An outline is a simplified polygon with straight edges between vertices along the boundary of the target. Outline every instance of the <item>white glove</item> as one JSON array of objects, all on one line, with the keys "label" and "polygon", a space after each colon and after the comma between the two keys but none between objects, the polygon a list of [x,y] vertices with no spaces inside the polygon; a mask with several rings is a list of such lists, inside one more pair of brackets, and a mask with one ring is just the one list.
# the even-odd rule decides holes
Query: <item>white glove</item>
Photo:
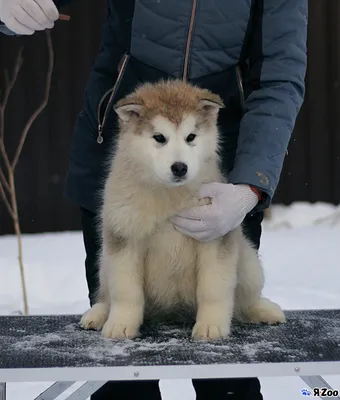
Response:
[{"label": "white glove", "polygon": [[177,230],[184,234],[202,242],[208,242],[224,235],[230,231],[241,225],[246,215],[257,205],[259,198],[256,193],[250,189],[249,185],[239,185],[220,183],[203,184],[198,194],[200,198],[211,198],[213,204],[200,206],[185,210],[170,219]]},{"label": "white glove", "polygon": [[59,18],[59,13],[52,0],[0,0],[0,20],[11,30],[17,34],[26,35],[30,35],[39,30],[51,29],[54,25],[54,21]]}]

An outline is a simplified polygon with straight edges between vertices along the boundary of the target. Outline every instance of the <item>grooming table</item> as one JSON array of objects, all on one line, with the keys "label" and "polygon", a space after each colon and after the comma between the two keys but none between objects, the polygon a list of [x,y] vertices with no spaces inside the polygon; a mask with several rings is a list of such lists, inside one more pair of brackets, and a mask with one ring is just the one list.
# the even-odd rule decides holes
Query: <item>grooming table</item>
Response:
[{"label": "grooming table", "polygon": [[[300,310],[286,312],[287,324],[271,326],[233,323],[231,336],[226,340],[215,342],[196,342],[191,340],[190,335],[192,325],[149,325],[142,328],[140,338],[121,342],[102,338],[99,332],[82,330],[78,325],[81,316],[66,315],[56,316],[10,316],[0,317],[0,383],[0,400],[6,400],[6,382],[51,381],[55,383],[35,400],[53,400],[76,382],[86,382],[67,398],[71,400],[85,400],[109,380],[191,379],[200,378],[256,377],[298,376],[309,386],[312,398],[314,387],[332,389],[321,376],[340,374],[340,310]],[[338,399],[336,391],[334,387],[333,397]]]}]

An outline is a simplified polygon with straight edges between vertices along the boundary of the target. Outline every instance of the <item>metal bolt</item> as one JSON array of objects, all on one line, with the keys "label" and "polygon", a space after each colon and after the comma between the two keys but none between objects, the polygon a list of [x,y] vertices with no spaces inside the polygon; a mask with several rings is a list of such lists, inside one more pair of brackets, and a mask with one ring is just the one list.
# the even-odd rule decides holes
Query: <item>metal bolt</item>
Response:
[{"label": "metal bolt", "polygon": [[299,367],[295,367],[294,370],[296,372],[300,372],[300,368]]},{"label": "metal bolt", "polygon": [[139,377],[139,373],[137,370],[135,373],[134,371],[134,376],[137,377]]}]

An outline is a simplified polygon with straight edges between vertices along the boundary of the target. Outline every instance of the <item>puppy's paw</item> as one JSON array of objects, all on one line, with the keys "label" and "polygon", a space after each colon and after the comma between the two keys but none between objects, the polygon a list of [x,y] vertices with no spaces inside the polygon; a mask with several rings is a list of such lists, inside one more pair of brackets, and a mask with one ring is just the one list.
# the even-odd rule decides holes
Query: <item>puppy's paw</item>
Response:
[{"label": "puppy's paw", "polygon": [[114,339],[119,340],[132,339],[138,336],[139,332],[139,324],[132,324],[120,323],[119,321],[115,321],[111,319],[108,319],[104,326],[102,330],[102,336],[106,338]]},{"label": "puppy's paw", "polygon": [[225,339],[229,335],[230,331],[230,326],[227,324],[216,324],[206,323],[203,321],[201,322],[196,322],[192,331],[192,338],[196,340],[216,340]]},{"label": "puppy's paw", "polygon": [[261,298],[258,304],[248,309],[246,315],[246,320],[251,323],[265,323],[270,324],[285,323],[286,319],[285,315],[283,311],[279,305],[265,298]]},{"label": "puppy's paw", "polygon": [[81,319],[80,324],[80,326],[84,329],[86,329],[101,330],[105,323],[108,317],[109,311],[109,305],[104,303],[97,303],[92,306],[89,310],[85,312]]}]

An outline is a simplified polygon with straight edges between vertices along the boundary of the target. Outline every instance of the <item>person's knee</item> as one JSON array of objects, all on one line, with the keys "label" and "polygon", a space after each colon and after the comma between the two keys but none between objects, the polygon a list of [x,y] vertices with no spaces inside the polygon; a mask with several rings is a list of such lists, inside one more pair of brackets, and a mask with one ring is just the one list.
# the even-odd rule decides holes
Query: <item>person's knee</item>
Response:
[{"label": "person's knee", "polygon": [[234,378],[232,379],[207,379],[193,380],[193,385],[197,395],[196,400],[209,400],[211,399],[222,400],[229,398],[233,400],[263,400],[261,393],[261,388],[259,380],[256,378]]},{"label": "person's knee", "polygon": [[242,224],[243,231],[245,235],[257,249],[259,249],[262,230],[263,212],[259,212],[252,215],[247,215]]},{"label": "person's knee", "polygon": [[141,380],[143,381],[109,381],[91,396],[91,400],[114,400],[112,399],[121,400],[161,400],[161,394],[159,388],[159,383],[157,380],[147,381]]}]

